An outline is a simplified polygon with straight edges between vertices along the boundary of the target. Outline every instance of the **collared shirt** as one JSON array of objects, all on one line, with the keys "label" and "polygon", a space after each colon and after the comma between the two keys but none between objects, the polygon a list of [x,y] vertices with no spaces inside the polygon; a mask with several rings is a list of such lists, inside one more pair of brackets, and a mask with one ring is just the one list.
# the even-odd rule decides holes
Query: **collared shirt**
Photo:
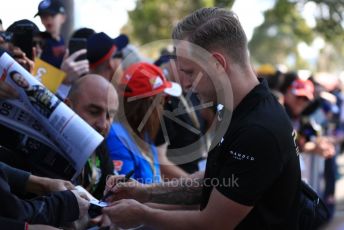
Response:
[{"label": "collared shirt", "polygon": [[[283,108],[272,95],[264,83],[260,83],[243,99],[234,111],[230,125],[221,142],[209,152],[204,181],[201,208],[205,208],[208,202],[213,187],[229,199],[246,206],[254,206],[251,211],[236,228],[239,229],[297,229],[297,210],[300,197],[300,169],[293,130],[286,114]],[[228,218],[232,215],[228,212]]]}]

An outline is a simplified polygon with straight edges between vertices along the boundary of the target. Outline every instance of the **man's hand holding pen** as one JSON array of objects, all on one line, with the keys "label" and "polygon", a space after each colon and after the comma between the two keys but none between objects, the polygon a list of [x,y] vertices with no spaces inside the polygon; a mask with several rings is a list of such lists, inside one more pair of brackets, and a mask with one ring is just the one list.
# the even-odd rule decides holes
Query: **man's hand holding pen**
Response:
[{"label": "man's hand holding pen", "polygon": [[123,199],[134,199],[142,203],[149,202],[150,197],[150,193],[148,188],[149,187],[144,184],[142,184],[137,181],[133,179],[128,179],[130,178],[125,179],[125,176],[122,175],[118,176],[110,176],[107,180],[106,184],[106,188],[104,192],[105,201],[110,203]]},{"label": "man's hand holding pen", "polygon": [[104,196],[101,200],[107,201],[109,205],[102,210],[103,214],[100,222],[102,226],[106,226],[110,220],[111,226],[115,226],[119,225],[122,227],[129,228],[136,227],[143,223],[136,221],[136,215],[141,215],[146,207],[143,203],[149,201],[149,195],[148,190],[144,184],[142,184],[135,180],[130,178],[134,173],[134,169],[123,176],[111,176],[107,178],[106,188],[104,192]]}]

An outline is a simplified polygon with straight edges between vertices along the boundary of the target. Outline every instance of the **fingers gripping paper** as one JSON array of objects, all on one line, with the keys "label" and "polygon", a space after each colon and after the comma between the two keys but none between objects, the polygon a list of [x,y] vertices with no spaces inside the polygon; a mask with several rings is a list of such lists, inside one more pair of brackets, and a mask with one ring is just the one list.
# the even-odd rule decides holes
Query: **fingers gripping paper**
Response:
[{"label": "fingers gripping paper", "polygon": [[[31,130],[30,125],[34,121],[30,120],[30,124],[24,122],[16,122],[17,116],[19,109],[21,114],[26,114],[34,119],[36,123],[40,123],[43,129],[37,130],[32,130],[31,134],[38,133],[35,137],[43,142],[47,143],[60,151],[57,151],[70,161],[76,172],[74,177],[80,174],[87,160],[101,142],[104,138],[98,133],[74,112],[45,87],[6,53],[3,53],[0,58],[0,80],[7,82],[19,92],[20,96],[19,100],[12,100],[0,101],[0,123],[11,128],[17,129],[18,131]],[[40,136],[48,137],[49,141],[46,140]]]}]

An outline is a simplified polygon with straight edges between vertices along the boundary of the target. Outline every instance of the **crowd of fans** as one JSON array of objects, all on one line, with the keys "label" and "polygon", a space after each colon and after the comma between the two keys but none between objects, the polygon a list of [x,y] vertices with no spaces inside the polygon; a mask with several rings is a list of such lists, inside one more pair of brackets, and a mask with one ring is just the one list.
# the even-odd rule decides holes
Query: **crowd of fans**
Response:
[{"label": "crowd of fans", "polygon": [[[105,182],[108,175],[125,174],[134,169],[133,177],[142,183],[151,183],[158,182],[165,178],[175,178],[186,177],[191,173],[198,171],[198,163],[202,157],[200,153],[190,161],[184,160],[180,168],[171,162],[167,156],[168,145],[165,140],[160,126],[159,113],[163,112],[165,104],[172,110],[179,106],[179,97],[182,93],[181,86],[166,79],[166,75],[157,65],[146,63],[135,47],[129,44],[129,38],[123,34],[113,39],[103,32],[98,33],[90,28],[81,28],[73,32],[69,40],[80,39],[86,40],[85,45],[74,53],[70,53],[71,46],[67,44],[61,34],[61,29],[66,19],[65,8],[60,0],[42,1],[39,5],[37,15],[47,31],[41,32],[33,22],[27,19],[17,20],[5,30],[1,28],[0,44],[2,49],[7,52],[20,64],[33,74],[34,60],[38,58],[64,71],[66,76],[55,94],[97,131],[105,137],[104,142],[97,148],[88,161],[81,175],[76,178],[72,183],[81,185],[96,198],[100,199],[105,189]],[[72,175],[68,161],[52,150],[37,141],[31,140],[36,144],[36,148],[31,148],[21,142],[20,134],[4,125],[0,125],[3,138],[1,142],[1,161],[13,166],[43,177],[50,183],[63,183],[51,178],[70,180]],[[170,140],[170,148],[174,149],[173,145],[182,147],[201,139],[201,134],[196,135],[184,127],[164,118],[167,123],[167,130]],[[67,213],[72,218],[66,220],[31,217],[38,214],[33,210],[27,213],[18,207],[14,215],[18,215],[16,226],[26,223],[60,226],[79,218]],[[124,105],[119,106],[119,100],[113,86],[109,88],[110,82],[116,87],[118,92],[124,92],[124,97],[130,97],[144,93],[148,93],[149,97],[130,102],[124,101]],[[13,38],[19,36],[23,29],[27,30],[25,36],[31,36],[32,45],[29,53]],[[5,83],[1,83],[1,99],[13,99],[18,97],[18,93]],[[199,123],[204,122],[198,111],[193,111],[191,117],[185,113],[179,116],[192,126],[191,118],[196,122],[197,128],[201,128]],[[139,132],[137,128],[152,106],[156,106],[145,125]],[[61,203],[49,208],[55,208],[57,212],[63,212],[64,204],[68,200],[62,200]],[[167,64],[172,53],[168,53],[160,60],[159,65]],[[120,77],[131,75],[130,84]],[[74,187],[71,183],[69,188],[61,186],[56,190],[73,189]],[[205,146],[201,145],[194,148],[195,152]],[[3,220],[9,225],[16,221],[8,220]],[[164,89],[171,88],[169,84],[173,84],[173,92]],[[193,103],[200,103],[193,95]],[[184,106],[190,106],[184,97]],[[12,213],[7,215],[4,210],[4,217],[11,217]],[[184,141],[183,133],[189,134]],[[24,199],[31,198],[31,194],[23,197]],[[81,192],[75,192],[75,196],[79,197]],[[54,188],[45,192],[55,192]],[[53,213],[48,213],[49,217],[54,217]],[[206,130],[203,123],[202,131]],[[51,156],[46,161],[46,155]],[[7,164],[4,169],[8,170]]]},{"label": "crowd of fans", "polygon": [[[192,92],[192,82],[183,79],[183,74],[177,77],[170,60],[175,60],[175,52],[167,47],[161,53],[160,58],[149,63],[130,42],[128,36],[123,34],[113,39],[103,32],[96,32],[96,28],[81,28],[75,31],[68,40],[79,39],[85,41],[85,47],[72,53],[61,34],[61,27],[67,19],[65,9],[60,0],[44,0],[39,5],[37,15],[47,31],[41,32],[34,23],[26,19],[19,20],[0,32],[0,48],[11,55],[15,60],[33,74],[34,60],[38,58],[65,72],[66,76],[56,94],[62,100],[82,118],[105,138],[103,142],[90,157],[81,173],[70,183],[72,173],[68,161],[45,145],[33,139],[29,145],[24,134],[18,133],[7,126],[0,124],[0,154],[1,200],[5,201],[0,209],[0,223],[13,229],[49,229],[48,225],[83,229],[95,225],[101,221],[94,219],[90,221],[86,216],[88,206],[83,194],[74,190],[76,185],[81,185],[97,199],[101,199],[106,186],[107,175],[126,174],[134,170],[133,178],[143,184],[158,183],[166,179],[192,178],[192,174],[204,169],[200,167],[210,145],[212,120],[216,119],[216,106],[200,109],[192,109],[202,104],[196,94]],[[336,155],[340,154],[344,137],[344,112],[342,82],[338,79],[337,84],[330,87],[319,82],[316,75],[302,76],[297,72],[288,72],[272,68],[257,68],[255,72],[259,78],[265,78],[274,96],[284,107],[292,124],[300,158],[302,177],[323,197],[332,217],[335,210],[335,184],[337,176]],[[19,36],[23,29],[30,30],[32,45],[30,50],[23,50],[14,38]],[[0,82],[0,100],[18,98],[17,94],[7,83]],[[177,122],[170,117],[180,108],[185,112],[176,114]],[[186,146],[191,146],[185,158]],[[103,224],[111,221],[102,219]],[[41,196],[47,192],[50,196]],[[39,187],[39,192],[32,188]],[[28,171],[37,176],[24,172]]]},{"label": "crowd of fans", "polygon": [[300,161],[303,178],[315,188],[323,197],[332,215],[334,214],[335,208],[335,183],[338,176],[336,161],[336,156],[342,152],[343,134],[343,94],[342,90],[343,84],[339,77],[334,81],[330,79],[324,82],[320,77],[303,71],[285,72],[275,69],[271,66],[266,65],[257,69],[258,76],[264,77],[267,79],[272,92],[281,104],[285,107],[286,111],[290,118],[297,136],[297,142],[301,156]]}]

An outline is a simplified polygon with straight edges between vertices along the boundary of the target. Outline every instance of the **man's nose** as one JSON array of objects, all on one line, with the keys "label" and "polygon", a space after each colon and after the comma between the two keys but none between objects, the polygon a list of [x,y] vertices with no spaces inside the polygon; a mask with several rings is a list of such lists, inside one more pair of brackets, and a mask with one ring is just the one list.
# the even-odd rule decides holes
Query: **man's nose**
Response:
[{"label": "man's nose", "polygon": [[107,127],[108,123],[105,115],[103,116],[99,116],[99,118],[97,120],[95,126],[96,124],[96,130],[102,134],[104,137]]}]

